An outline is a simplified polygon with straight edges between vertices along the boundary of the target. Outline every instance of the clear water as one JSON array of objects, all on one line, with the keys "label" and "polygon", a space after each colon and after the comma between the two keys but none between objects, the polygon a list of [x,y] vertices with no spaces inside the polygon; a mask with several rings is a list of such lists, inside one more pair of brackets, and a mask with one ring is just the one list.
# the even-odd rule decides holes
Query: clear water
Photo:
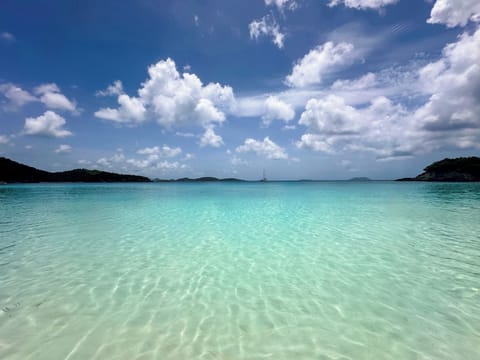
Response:
[{"label": "clear water", "polygon": [[383,183],[331,183],[172,184],[38,185],[0,185],[0,359],[375,359],[480,359],[480,184]]}]

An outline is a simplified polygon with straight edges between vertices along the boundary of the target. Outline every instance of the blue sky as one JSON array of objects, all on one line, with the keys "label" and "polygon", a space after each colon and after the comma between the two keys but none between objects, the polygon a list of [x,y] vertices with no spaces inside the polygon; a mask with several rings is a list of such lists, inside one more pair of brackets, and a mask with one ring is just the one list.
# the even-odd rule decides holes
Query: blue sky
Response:
[{"label": "blue sky", "polygon": [[342,179],[360,176],[388,179],[415,175],[431,162],[446,157],[480,155],[480,3],[476,0],[411,1],[407,0],[273,0],[229,1],[222,0],[186,1],[27,1],[5,0],[0,3],[0,155],[47,170],[64,170],[81,167],[139,174],[162,178],[210,176],[258,179],[264,168],[271,179]]}]

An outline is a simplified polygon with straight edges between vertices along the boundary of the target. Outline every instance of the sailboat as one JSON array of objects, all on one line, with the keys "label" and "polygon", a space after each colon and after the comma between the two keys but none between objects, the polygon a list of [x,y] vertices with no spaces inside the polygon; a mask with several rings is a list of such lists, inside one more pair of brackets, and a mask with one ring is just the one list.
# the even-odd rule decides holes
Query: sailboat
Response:
[{"label": "sailboat", "polygon": [[261,180],[260,181],[262,182],[266,182],[267,181],[265,169],[263,171],[263,175]]}]

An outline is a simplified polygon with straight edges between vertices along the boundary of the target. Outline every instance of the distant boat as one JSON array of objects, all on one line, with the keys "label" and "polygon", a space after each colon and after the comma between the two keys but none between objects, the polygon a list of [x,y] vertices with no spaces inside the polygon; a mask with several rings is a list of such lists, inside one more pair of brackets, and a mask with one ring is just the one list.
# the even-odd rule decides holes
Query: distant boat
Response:
[{"label": "distant boat", "polygon": [[263,175],[261,180],[259,181],[263,182],[267,182],[267,180],[265,170],[263,170]]}]

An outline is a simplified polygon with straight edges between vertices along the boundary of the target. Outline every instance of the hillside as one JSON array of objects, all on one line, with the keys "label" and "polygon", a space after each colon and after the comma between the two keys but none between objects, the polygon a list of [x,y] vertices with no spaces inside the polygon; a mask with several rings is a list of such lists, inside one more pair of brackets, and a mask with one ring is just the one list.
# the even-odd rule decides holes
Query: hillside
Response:
[{"label": "hillside", "polygon": [[146,177],[140,176],[114,173],[96,170],[77,169],[61,172],[49,172],[31,167],[0,156],[0,182],[11,183],[25,183],[48,182],[150,182],[151,180]]},{"label": "hillside", "polygon": [[475,182],[480,181],[480,157],[462,157],[460,158],[451,159],[447,158],[437,162],[433,163],[425,168],[423,173],[413,178],[398,179],[401,181],[422,181],[467,182]]}]

